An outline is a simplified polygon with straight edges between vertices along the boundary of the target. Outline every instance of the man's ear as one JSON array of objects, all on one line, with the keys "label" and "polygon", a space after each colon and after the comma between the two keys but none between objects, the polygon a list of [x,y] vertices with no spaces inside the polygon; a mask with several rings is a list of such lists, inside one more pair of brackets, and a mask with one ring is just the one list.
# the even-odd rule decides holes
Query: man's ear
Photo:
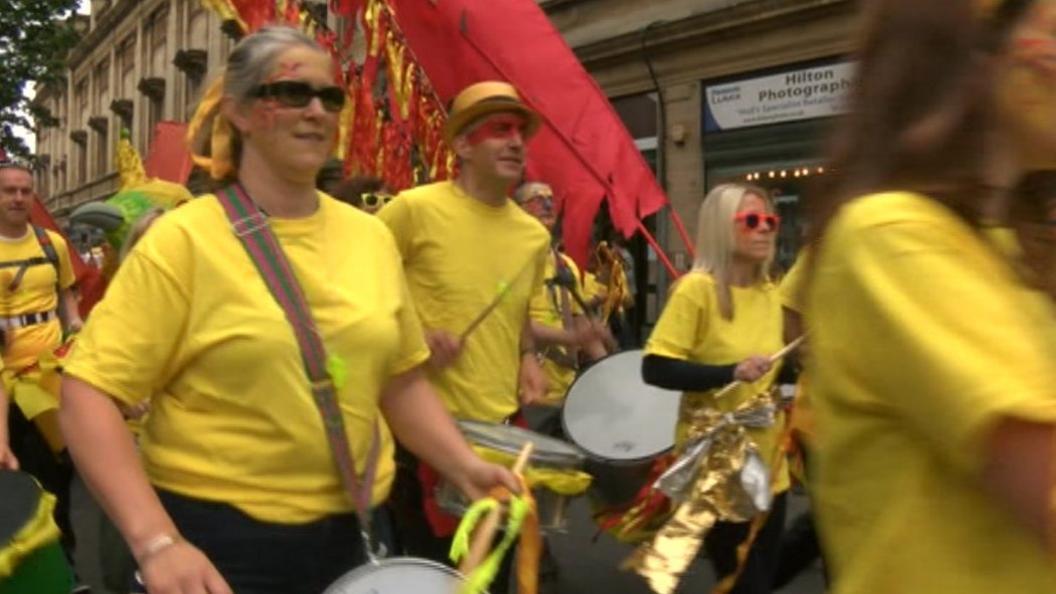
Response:
[{"label": "man's ear", "polygon": [[472,152],[472,146],[466,134],[462,133],[455,137],[452,142],[452,148],[455,154],[462,160],[468,160]]}]

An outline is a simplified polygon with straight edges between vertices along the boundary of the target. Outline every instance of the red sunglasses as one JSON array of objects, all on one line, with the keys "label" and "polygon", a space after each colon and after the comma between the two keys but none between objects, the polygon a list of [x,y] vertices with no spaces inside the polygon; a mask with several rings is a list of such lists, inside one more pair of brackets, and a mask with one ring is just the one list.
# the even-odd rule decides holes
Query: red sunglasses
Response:
[{"label": "red sunglasses", "polygon": [[770,232],[775,232],[779,229],[780,223],[780,217],[775,214],[771,214],[754,211],[746,211],[744,212],[738,212],[735,216],[734,220],[739,223],[749,230],[755,230],[765,224],[765,231]]}]

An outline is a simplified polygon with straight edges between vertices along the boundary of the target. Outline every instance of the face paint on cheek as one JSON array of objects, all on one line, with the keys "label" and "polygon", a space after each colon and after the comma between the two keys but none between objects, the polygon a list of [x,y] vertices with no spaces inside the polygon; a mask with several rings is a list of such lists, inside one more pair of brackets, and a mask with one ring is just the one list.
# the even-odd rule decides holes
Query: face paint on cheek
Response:
[{"label": "face paint on cheek", "polygon": [[267,130],[271,130],[276,126],[278,105],[273,100],[265,99],[256,103],[252,108],[250,114],[251,120],[255,126]]},{"label": "face paint on cheek", "polygon": [[1028,167],[1036,169],[1056,169],[1056,77],[1047,71],[1043,71],[1028,63],[1021,63],[1012,67],[998,79],[997,102],[1011,128],[1011,135]]}]

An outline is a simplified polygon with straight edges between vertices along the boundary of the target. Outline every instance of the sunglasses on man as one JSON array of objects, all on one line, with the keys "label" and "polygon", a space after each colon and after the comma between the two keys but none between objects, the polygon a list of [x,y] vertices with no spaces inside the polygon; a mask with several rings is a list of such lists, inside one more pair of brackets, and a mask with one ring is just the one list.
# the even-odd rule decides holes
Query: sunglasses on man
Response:
[{"label": "sunglasses on man", "polygon": [[263,99],[272,99],[282,106],[292,108],[303,108],[308,106],[313,98],[318,97],[325,111],[337,113],[343,109],[346,99],[345,92],[338,86],[328,86],[316,88],[304,81],[282,80],[257,86],[253,91],[252,96]]},{"label": "sunglasses on man", "polygon": [[372,208],[382,205],[388,204],[393,198],[393,196],[388,194],[371,192],[367,192],[360,195],[360,202],[367,207]]}]

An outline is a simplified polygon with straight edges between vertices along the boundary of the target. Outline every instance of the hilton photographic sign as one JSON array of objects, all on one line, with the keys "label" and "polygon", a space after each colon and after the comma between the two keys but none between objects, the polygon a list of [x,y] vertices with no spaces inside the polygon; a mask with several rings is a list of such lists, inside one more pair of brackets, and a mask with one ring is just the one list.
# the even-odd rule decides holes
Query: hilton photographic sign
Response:
[{"label": "hilton photographic sign", "polygon": [[762,125],[839,115],[846,112],[846,101],[853,84],[854,62],[838,63],[706,86],[705,133]]}]

